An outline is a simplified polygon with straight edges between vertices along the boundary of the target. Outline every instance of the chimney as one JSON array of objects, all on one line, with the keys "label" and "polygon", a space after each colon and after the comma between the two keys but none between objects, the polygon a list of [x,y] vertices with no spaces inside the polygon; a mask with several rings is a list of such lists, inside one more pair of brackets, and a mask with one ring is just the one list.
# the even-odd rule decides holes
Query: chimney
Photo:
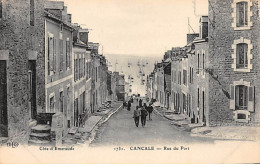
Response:
[{"label": "chimney", "polygon": [[192,34],[187,34],[187,44],[192,43],[190,42],[194,42],[192,41],[197,37],[199,37],[199,34],[198,33],[194,33]]},{"label": "chimney", "polygon": [[206,39],[204,38],[208,37],[208,16],[201,16],[200,21],[200,38],[202,39]]},{"label": "chimney", "polygon": [[80,40],[86,44],[88,44],[88,33],[89,33],[88,29],[80,29],[79,32],[79,36]]}]

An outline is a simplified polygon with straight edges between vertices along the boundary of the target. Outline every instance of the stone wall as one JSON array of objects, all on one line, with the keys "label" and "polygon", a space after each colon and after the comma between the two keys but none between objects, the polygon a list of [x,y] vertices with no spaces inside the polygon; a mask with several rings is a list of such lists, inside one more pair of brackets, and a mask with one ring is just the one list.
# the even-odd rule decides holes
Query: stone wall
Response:
[{"label": "stone wall", "polygon": [[[259,80],[257,76],[259,72],[259,38],[255,38],[259,36],[259,17],[257,14],[258,9],[256,0],[252,0],[252,5],[251,10],[252,14],[251,20],[254,25],[249,28],[251,29],[236,31],[232,25],[234,19],[232,16],[233,11],[232,6],[232,1],[228,0],[223,0],[219,1],[209,0],[209,18],[211,22],[209,25],[209,68],[211,71],[214,78],[209,81],[210,99],[210,116],[209,120],[211,125],[226,123],[232,123],[234,120],[234,111],[230,110],[230,84],[241,79],[245,81],[250,82],[251,86],[255,86],[255,112],[250,112],[250,118],[249,122],[255,122],[255,120],[259,114]],[[241,72],[235,71],[232,67],[233,60],[232,55],[234,51],[232,47],[234,41],[240,39],[241,37],[250,40],[253,47],[251,51],[252,56],[253,56],[250,62],[253,68],[248,72]]]},{"label": "stone wall", "polygon": [[9,59],[7,62],[8,66],[7,70],[8,90],[8,128],[9,136],[11,137],[16,135],[27,129],[29,125],[29,121],[30,117],[28,99],[29,101],[28,72],[28,55],[29,51],[37,51],[36,70],[37,76],[36,80],[37,88],[37,110],[41,111],[45,109],[44,93],[44,67],[44,20],[43,16],[44,12],[44,4],[45,0],[35,0],[34,7],[34,26],[30,26],[30,0],[21,1],[17,0],[9,0],[3,2],[3,17],[0,21],[0,50],[9,50]]}]

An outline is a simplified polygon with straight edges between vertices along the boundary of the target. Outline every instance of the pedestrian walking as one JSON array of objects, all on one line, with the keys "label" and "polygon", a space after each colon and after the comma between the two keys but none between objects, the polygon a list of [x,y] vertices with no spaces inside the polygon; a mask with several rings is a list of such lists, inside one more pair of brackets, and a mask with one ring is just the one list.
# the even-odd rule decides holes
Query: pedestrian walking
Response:
[{"label": "pedestrian walking", "polygon": [[127,102],[125,100],[123,103],[123,109],[126,108],[127,108]]},{"label": "pedestrian walking", "polygon": [[144,106],[141,108],[141,119],[142,127],[144,127],[146,123],[146,118],[148,114],[148,113]]},{"label": "pedestrian walking", "polygon": [[140,99],[139,102],[139,107],[142,108],[142,99]]},{"label": "pedestrian walking", "polygon": [[136,109],[134,111],[134,115],[133,116],[136,127],[140,126],[139,125],[139,121],[140,117],[139,119],[140,115],[140,109],[139,111],[138,106],[136,106]]},{"label": "pedestrian walking", "polygon": [[130,111],[131,109],[131,101],[130,100],[128,101],[127,110]]},{"label": "pedestrian walking", "polygon": [[147,108],[148,113],[149,117],[149,120],[152,120],[151,115],[152,117],[153,108],[151,102]]}]

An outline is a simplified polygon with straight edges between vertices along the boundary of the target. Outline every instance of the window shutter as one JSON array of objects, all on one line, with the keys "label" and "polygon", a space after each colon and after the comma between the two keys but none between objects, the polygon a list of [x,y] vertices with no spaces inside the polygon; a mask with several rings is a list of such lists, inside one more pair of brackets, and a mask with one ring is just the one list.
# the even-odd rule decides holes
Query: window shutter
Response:
[{"label": "window shutter", "polygon": [[48,74],[50,74],[50,39],[48,36],[47,45],[48,59]]},{"label": "window shutter", "polygon": [[56,70],[56,59],[57,55],[56,57],[57,51],[56,40],[54,37],[54,46],[53,50],[54,54],[53,52],[54,57],[53,64],[53,69],[55,73]]},{"label": "window shutter", "polygon": [[230,109],[235,110],[235,86],[234,85],[230,85]]},{"label": "window shutter", "polygon": [[254,98],[255,91],[254,93],[254,87],[249,87],[248,96],[248,110],[252,112],[254,112],[254,103],[255,99],[254,101],[255,96]]},{"label": "window shutter", "polygon": [[53,50],[53,46],[54,42],[53,43],[53,38],[49,38],[49,57],[50,55],[49,59],[50,63],[49,61],[50,69],[50,71],[53,71],[53,52],[54,54]]}]

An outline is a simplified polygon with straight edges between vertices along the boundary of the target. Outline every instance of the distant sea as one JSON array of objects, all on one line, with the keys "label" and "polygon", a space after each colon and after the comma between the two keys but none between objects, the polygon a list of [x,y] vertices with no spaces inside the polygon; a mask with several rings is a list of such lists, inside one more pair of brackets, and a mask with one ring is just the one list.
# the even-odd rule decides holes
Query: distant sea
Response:
[{"label": "distant sea", "polygon": [[[130,78],[133,78],[132,87],[132,94],[140,94],[141,96],[145,96],[146,92],[146,81],[147,75],[148,75],[152,72],[154,68],[154,64],[161,61],[163,57],[162,55],[160,56],[146,56],[128,55],[110,54],[106,54],[105,57],[107,58],[109,66],[109,70],[114,72],[115,71],[125,75],[125,81],[127,82],[131,82],[128,79],[130,75]],[[144,76],[141,76],[139,72],[142,71],[143,74],[144,72]],[[145,80],[144,84],[142,86],[142,80]],[[139,67],[138,65],[138,61],[140,65]],[[127,65],[130,64],[130,66]],[[141,65],[141,70],[140,68]]]}]

